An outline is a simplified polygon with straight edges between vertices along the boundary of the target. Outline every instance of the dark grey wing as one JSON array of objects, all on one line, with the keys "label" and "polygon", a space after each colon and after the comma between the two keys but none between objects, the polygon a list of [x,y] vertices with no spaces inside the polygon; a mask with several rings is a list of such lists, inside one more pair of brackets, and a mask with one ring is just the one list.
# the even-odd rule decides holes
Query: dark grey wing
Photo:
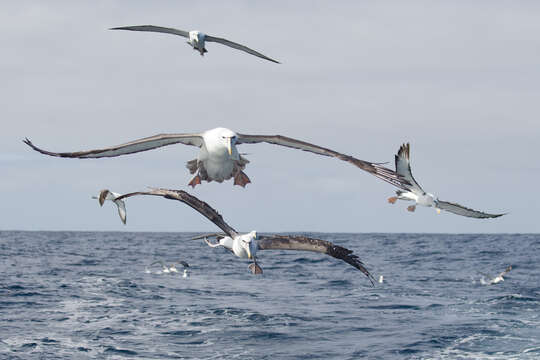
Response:
[{"label": "dark grey wing", "polygon": [[324,240],[311,238],[303,236],[285,236],[277,235],[275,236],[258,236],[258,250],[288,250],[309,251],[322,253],[344,261],[362,272],[366,275],[373,285],[375,280],[359,259],[357,255],[353,254],[353,251]]},{"label": "dark grey wing", "polygon": [[141,195],[160,196],[166,198],[166,199],[177,200],[186,204],[194,209],[211,221],[229,236],[233,238],[239,234],[236,231],[224,221],[222,217],[218,212],[205,202],[186,192],[181,190],[159,189],[152,189],[149,191],[134,192],[132,193],[124,194],[116,198],[116,200],[121,200],[133,196]]},{"label": "dark grey wing", "polygon": [[180,264],[185,268],[189,268],[189,264],[187,262],[183,261],[179,261],[175,264]]},{"label": "dark grey wing", "polygon": [[156,264],[160,264],[163,267],[165,267],[165,265],[163,261],[162,260],[158,260],[156,261],[155,261],[148,266],[151,266]]},{"label": "dark grey wing", "polygon": [[467,217],[478,218],[496,218],[501,216],[506,215],[506,213],[496,214],[492,214],[486,213],[465,207],[461,205],[454,203],[438,200],[436,200],[435,204],[437,208],[459,215]]},{"label": "dark grey wing", "polygon": [[408,143],[402,145],[399,150],[395,157],[395,162],[396,172],[405,179],[412,185],[408,190],[421,195],[425,194],[425,192],[422,188],[416,181],[413,176],[410,165],[410,144]]},{"label": "dark grey wing", "polygon": [[280,62],[273,59],[264,55],[264,54],[258,52],[243,45],[230,41],[226,39],[212,36],[209,35],[205,35],[205,41],[210,42],[216,42],[248,53],[272,62],[280,64]]},{"label": "dark grey wing", "polygon": [[110,30],[126,30],[135,31],[156,32],[165,33],[177,35],[189,38],[189,32],[173,28],[171,28],[149,25],[140,25],[138,26],[134,26],[116,27],[108,29]]},{"label": "dark grey wing", "polygon": [[365,171],[370,173],[378,178],[404,190],[409,191],[411,184],[404,178],[394,171],[385,167],[380,164],[368,162],[363,160],[357,159],[351,156],[340,153],[333,150],[316,145],[292,138],[287,137],[280,135],[254,135],[238,134],[237,144],[251,144],[264,142],[302,150],[320,155],[337,158],[350,163]]},{"label": "dark grey wing", "polygon": [[201,134],[161,134],[136,140],[126,143],[106,148],[93,150],[74,152],[64,152],[58,153],[45,150],[37,147],[27,138],[22,141],[34,150],[46,155],[58,157],[77,158],[92,158],[113,157],[140,152],[149,150],[169,145],[180,143],[201,147],[203,143],[203,139]]}]

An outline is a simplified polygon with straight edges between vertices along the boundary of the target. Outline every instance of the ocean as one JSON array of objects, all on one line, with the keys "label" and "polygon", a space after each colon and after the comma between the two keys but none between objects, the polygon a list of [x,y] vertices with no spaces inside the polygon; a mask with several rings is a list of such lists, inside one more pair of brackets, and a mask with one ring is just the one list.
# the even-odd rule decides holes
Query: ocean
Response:
[{"label": "ocean", "polygon": [[[248,273],[248,262],[235,257],[224,248],[210,248],[201,240],[189,240],[195,233],[66,232],[35,232],[1,231],[0,236],[0,359],[136,359],[524,359],[540,359],[540,235],[508,234],[374,234],[304,233],[354,250],[376,279],[383,275],[384,281],[373,286],[363,274],[346,263],[322,254],[290,251],[261,251],[259,262],[265,273],[257,276]],[[159,273],[160,265],[147,266],[158,259],[171,264],[181,259],[189,263],[189,276],[183,279],[181,265],[179,273]],[[514,267],[500,283],[488,285],[487,281],[510,265]]]}]

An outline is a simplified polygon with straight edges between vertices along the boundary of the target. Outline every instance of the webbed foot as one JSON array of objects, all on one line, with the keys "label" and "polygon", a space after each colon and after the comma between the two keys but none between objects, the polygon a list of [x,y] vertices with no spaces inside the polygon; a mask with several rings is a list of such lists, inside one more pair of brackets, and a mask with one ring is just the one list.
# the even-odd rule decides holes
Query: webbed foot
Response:
[{"label": "webbed foot", "polygon": [[244,187],[249,183],[251,183],[250,179],[249,178],[244,172],[240,171],[238,172],[237,172],[234,178],[234,185],[238,185]]},{"label": "webbed foot", "polygon": [[256,263],[251,263],[248,267],[248,269],[253,273],[251,274],[259,275],[257,274],[262,274],[263,272],[262,268]]},{"label": "webbed foot", "polygon": [[396,197],[392,197],[388,198],[388,203],[395,204],[398,198]]},{"label": "webbed foot", "polygon": [[188,184],[188,186],[192,186],[194,188],[196,185],[201,184],[201,179],[199,175],[196,175]]}]

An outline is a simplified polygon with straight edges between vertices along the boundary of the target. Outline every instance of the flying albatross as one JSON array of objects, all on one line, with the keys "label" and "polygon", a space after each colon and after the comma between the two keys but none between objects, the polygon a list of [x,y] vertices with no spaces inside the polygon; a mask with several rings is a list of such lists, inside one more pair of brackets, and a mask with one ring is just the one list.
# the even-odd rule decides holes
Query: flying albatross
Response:
[{"label": "flying albatross", "polygon": [[[291,250],[319,252],[341,260],[349,264],[364,273],[373,285],[374,279],[353,251],[324,240],[316,239],[303,236],[292,236],[274,235],[270,236],[260,235],[255,231],[245,234],[241,234],[225,222],[220,214],[205,202],[184,191],[158,188],[153,188],[148,191],[142,191],[129,193],[119,196],[116,200],[122,200],[132,196],[143,195],[158,196],[182,202],[193,208],[215,224],[224,232],[224,237],[219,234],[204,235],[197,238],[205,238],[206,243],[213,247],[222,246],[229,250],[236,256],[254,261],[248,268],[255,274],[259,274],[263,271],[257,263],[257,252],[264,250]],[[211,244],[207,238],[213,236],[218,237],[218,244]]]},{"label": "flying albatross", "polygon": [[251,182],[243,170],[249,161],[237,152],[237,145],[244,144],[267,143],[301,150],[324,156],[336,158],[350,163],[393,185],[405,190],[408,189],[409,182],[392,170],[385,167],[378,163],[372,163],[319,146],[295,139],[279,135],[252,135],[240,134],[228,129],[219,127],[200,133],[176,134],[161,134],[136,140],[119,145],[106,148],[86,151],[57,153],[38,148],[27,137],[24,142],[36,151],[49,156],[86,159],[91,158],[113,157],[140,152],[178,143],[195,146],[200,148],[197,159],[188,161],[186,166],[194,176],[188,185],[194,187],[204,181],[216,181],[220,183],[234,177],[234,185],[244,186]]},{"label": "flying albatross", "polygon": [[506,214],[490,214],[468,208],[458,204],[440,200],[430,193],[425,192],[413,177],[410,165],[410,146],[408,143],[402,145],[395,157],[396,172],[412,185],[406,187],[405,191],[401,190],[396,191],[397,196],[388,198],[388,202],[393,204],[399,199],[401,200],[414,201],[415,204],[407,207],[408,211],[414,212],[417,204],[428,207],[435,207],[439,214],[442,209],[458,215],[475,218],[495,218]]},{"label": "flying albatross", "polygon": [[121,195],[116,193],[115,193],[105,189],[106,190],[101,190],[100,193],[99,197],[93,196],[91,197],[94,199],[98,199],[100,206],[103,206],[104,202],[108,200],[114,203],[117,207],[120,218],[123,223],[126,224],[126,214],[125,201],[121,200],[116,199]]},{"label": "flying albatross", "polygon": [[208,52],[205,46],[206,42],[216,42],[237,49],[266,60],[279,64],[280,62],[273,59],[243,45],[223,38],[211,36],[202,32],[195,30],[191,31],[177,30],[179,29],[150,25],[141,25],[137,26],[129,26],[112,28],[109,30],[123,30],[138,31],[155,32],[171,34],[181,36],[189,39],[187,42],[194,50],[199,51],[200,55],[204,57],[204,53]]}]

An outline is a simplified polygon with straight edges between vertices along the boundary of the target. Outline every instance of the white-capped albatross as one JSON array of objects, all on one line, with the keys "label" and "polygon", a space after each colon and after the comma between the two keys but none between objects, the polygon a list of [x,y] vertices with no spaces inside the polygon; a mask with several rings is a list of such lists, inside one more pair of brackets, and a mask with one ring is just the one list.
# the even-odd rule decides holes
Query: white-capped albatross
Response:
[{"label": "white-capped albatross", "polygon": [[385,167],[378,163],[367,162],[333,150],[299,140],[279,135],[249,135],[237,133],[228,129],[219,127],[201,133],[171,134],[161,134],[106,148],[86,151],[70,152],[53,152],[42,149],[36,146],[27,138],[23,142],[36,151],[49,156],[86,159],[93,158],[113,157],[140,152],[178,143],[200,147],[198,158],[187,162],[187,167],[194,176],[188,185],[194,187],[204,181],[210,182],[215,181],[220,183],[234,177],[234,185],[238,185],[243,187],[251,181],[243,171],[249,161],[238,153],[237,145],[246,144],[267,143],[301,150],[328,157],[333,157],[351,164],[387,182],[404,190],[408,190],[409,182],[392,170]]},{"label": "white-capped albatross", "polygon": [[[161,266],[162,270],[159,272],[158,273],[158,274],[165,273],[170,273],[171,271],[167,265],[161,260],[156,260],[158,261],[155,261],[149,265],[150,267],[156,264],[162,265]],[[175,267],[174,272],[177,272],[176,268]]]},{"label": "white-capped albatross", "polygon": [[[178,269],[177,269],[176,265],[180,265],[184,266],[183,277],[187,277],[188,273],[186,268],[189,268],[189,264],[186,262],[181,260],[171,264],[170,266],[167,266],[164,261],[160,260],[156,260],[148,266],[152,266],[156,264],[160,264],[162,268],[162,270],[158,273],[178,273]],[[148,267],[146,267],[147,271],[146,271],[148,274]]]},{"label": "white-capped albatross", "polygon": [[[512,266],[510,264],[505,270],[495,277],[488,281],[486,282],[483,277],[480,281],[483,285],[489,285],[496,284],[502,281],[504,281],[504,277],[502,277],[512,270]],[[487,279],[491,278],[490,277],[490,276],[484,274],[483,276]]]},{"label": "white-capped albatross", "polygon": [[388,198],[388,202],[393,204],[398,200],[414,201],[416,203],[406,208],[411,212],[415,212],[416,205],[420,205],[428,207],[434,207],[438,213],[443,210],[462,216],[476,218],[495,218],[505,215],[504,213],[500,214],[491,214],[471,209],[458,204],[440,200],[430,193],[425,192],[413,177],[410,164],[410,146],[408,143],[402,145],[395,157],[396,172],[411,184],[408,187],[406,184],[404,191],[400,189],[395,192],[397,196]]},{"label": "white-capped albatross", "polygon": [[256,261],[256,257],[257,251],[266,250],[292,250],[317,252],[322,253],[343,261],[364,273],[374,285],[374,279],[357,256],[350,250],[332,243],[328,241],[301,236],[292,236],[274,235],[270,236],[258,235],[255,231],[245,234],[241,234],[225,222],[220,214],[205,202],[186,192],[181,190],[175,190],[155,188],[148,191],[133,192],[122,195],[117,199],[122,200],[129,197],[140,195],[158,196],[173,200],[177,200],[186,204],[194,209],[211,221],[225,233],[225,236],[219,238],[219,243],[215,244],[210,243],[207,238],[213,235],[204,235],[198,238],[205,238],[206,243],[213,247],[222,246],[226,248],[239,257],[253,260],[249,267],[254,274],[261,274],[262,270]]},{"label": "white-capped albatross", "polygon": [[176,35],[188,38],[187,43],[195,50],[199,52],[202,57],[207,51],[205,47],[206,42],[216,42],[236,49],[269,61],[280,64],[280,62],[238,43],[223,38],[211,36],[197,30],[187,31],[172,28],[150,25],[139,25],[137,26],[127,26],[110,28],[110,30],[124,30],[135,31],[156,32]]},{"label": "white-capped albatross", "polygon": [[114,203],[117,207],[120,218],[124,225],[126,224],[127,216],[126,214],[125,201],[116,199],[121,195],[110,191],[106,189],[100,191],[100,197],[92,196],[93,199],[98,199],[100,206],[103,206],[104,202],[108,200]]}]

